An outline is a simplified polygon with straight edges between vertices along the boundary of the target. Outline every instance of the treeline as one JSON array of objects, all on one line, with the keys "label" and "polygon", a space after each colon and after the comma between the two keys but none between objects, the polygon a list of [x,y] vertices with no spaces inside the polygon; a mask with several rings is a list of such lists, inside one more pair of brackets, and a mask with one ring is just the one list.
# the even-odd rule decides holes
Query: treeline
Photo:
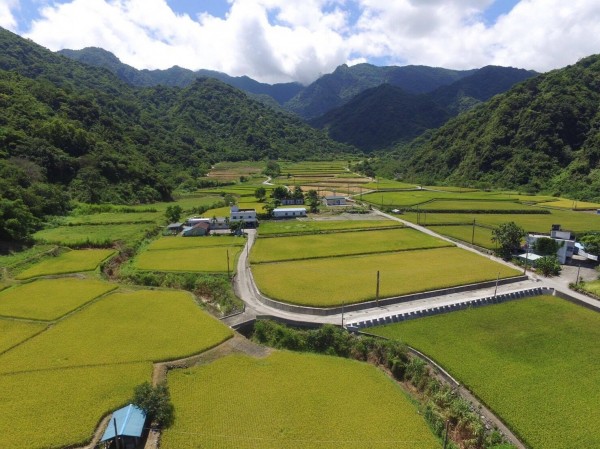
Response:
[{"label": "treeline", "polygon": [[249,98],[240,91],[216,80],[200,79],[184,89],[175,87],[134,88],[122,82],[107,70],[87,66],[51,52],[6,30],[0,29],[0,170],[3,175],[0,184],[0,239],[22,239],[27,237],[45,215],[66,213],[70,200],[88,203],[138,204],[171,199],[173,190],[180,186],[201,185],[203,177],[212,164],[222,160],[301,159],[356,151],[351,147],[331,141],[322,133],[285,114],[276,112]]},{"label": "treeline", "polygon": [[468,401],[464,400],[455,390],[439,381],[422,359],[410,355],[405,345],[397,341],[349,333],[342,329],[332,325],[325,325],[315,330],[303,330],[289,327],[270,320],[260,320],[255,323],[252,338],[256,342],[280,349],[319,353],[369,362],[390,372],[395,379],[408,383],[417,391],[421,410],[424,417],[438,436],[443,438],[447,422],[451,440],[447,447],[454,449],[465,447],[474,449],[513,448],[511,444],[506,444],[501,434],[495,430],[489,431],[477,412]]}]

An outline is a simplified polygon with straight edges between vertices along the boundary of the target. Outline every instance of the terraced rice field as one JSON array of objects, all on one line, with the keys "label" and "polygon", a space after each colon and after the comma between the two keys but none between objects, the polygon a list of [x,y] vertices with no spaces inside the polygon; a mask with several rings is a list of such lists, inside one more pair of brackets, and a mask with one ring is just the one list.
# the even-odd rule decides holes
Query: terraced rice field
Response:
[{"label": "terraced rice field", "polygon": [[[217,246],[213,247],[200,247],[185,249],[159,250],[147,251],[140,254],[135,258],[134,263],[136,269],[148,271],[173,272],[195,272],[224,273],[228,272],[228,253],[229,255],[229,271],[234,272],[236,267],[237,259],[242,248],[241,246],[228,247],[226,246]],[[184,239],[192,239],[195,237],[188,237]],[[209,237],[196,237],[199,238],[211,238]]]},{"label": "terraced rice field", "polygon": [[568,199],[561,199],[557,201],[550,201],[543,204],[545,206],[576,210],[591,210],[600,209],[600,205],[599,203],[579,201]]},{"label": "terraced rice field", "polygon": [[452,226],[431,226],[430,229],[439,234],[459,240],[469,243],[473,243],[480,247],[488,249],[495,249],[496,245],[492,240],[492,229],[475,226],[475,231],[473,234],[473,226],[463,225],[454,225]]},{"label": "terraced rice field", "polygon": [[215,179],[225,181],[238,181],[241,176],[249,177],[258,176],[265,169],[266,165],[264,161],[258,162],[245,161],[241,162],[221,162],[216,164],[209,172],[207,176],[210,179]]},{"label": "terraced rice field", "polygon": [[[294,304],[319,307],[328,307],[373,300],[376,295],[376,273],[380,270],[380,298],[389,297],[491,280],[510,277],[521,274],[515,270],[470,252],[456,248],[431,249],[370,255],[258,264],[253,266],[252,271],[259,290],[271,298]],[[307,290],[307,282],[311,286]]]},{"label": "terraced rice field", "polygon": [[63,253],[56,257],[49,257],[44,259],[17,275],[15,279],[28,279],[40,276],[64,274],[91,271],[95,270],[101,262],[113,255],[115,251],[111,249],[95,249],[93,250],[74,250]]},{"label": "terraced rice field", "polygon": [[[0,354],[10,348],[35,335],[42,331],[46,328],[46,324],[26,322],[0,318]],[[7,416],[5,415],[0,415],[1,416]]]},{"label": "terraced rice field", "polygon": [[591,448],[600,446],[600,428],[597,424],[600,420],[600,372],[597,368],[600,357],[600,314],[555,297],[545,296],[446,314],[373,329],[370,331],[390,338],[400,339],[424,352],[440,363],[494,410],[517,432],[527,445],[535,449]]},{"label": "terraced rice field", "polygon": [[[0,355],[0,391],[4,392],[0,406],[0,416],[10,416],[12,419],[0,420],[0,447],[17,447],[27,449],[70,446],[88,440],[102,416],[126,402],[132,395],[134,386],[151,379],[152,361],[174,359],[201,352],[218,344],[231,336],[233,332],[217,320],[202,312],[189,294],[175,291],[139,290],[111,294],[65,318],[46,331]],[[0,319],[0,347],[4,344],[5,331],[22,340],[41,330],[44,326],[28,324],[22,331],[15,327],[23,324]]]},{"label": "terraced rice field", "polygon": [[453,245],[410,228],[401,228],[399,229],[359,231],[271,238],[259,238],[254,245],[250,259],[251,263],[258,263],[339,256],[374,253],[393,252],[404,250],[445,247]]},{"label": "terraced rice field", "polygon": [[388,228],[401,226],[398,222],[385,219],[374,220],[293,220],[267,221],[260,224],[259,233],[261,235],[296,234],[311,234],[325,232],[359,229]]},{"label": "terraced rice field", "polygon": [[345,359],[317,355],[286,352],[275,352],[265,359],[254,359],[241,355],[230,356],[196,368],[170,372],[169,377],[170,392],[177,411],[177,419],[173,427],[164,432],[160,446],[165,449],[218,448],[228,447],[245,448],[287,448],[322,449],[348,447],[427,449],[441,448],[440,442],[434,437],[415,407],[397,385],[377,369],[367,364]]},{"label": "terraced rice field", "polygon": [[117,285],[95,280],[72,278],[60,278],[58,279],[43,279],[25,284],[19,285],[0,293],[0,315],[14,317],[48,321],[55,320],[85,304],[99,296],[117,288]]},{"label": "terraced rice field", "polygon": [[156,224],[150,223],[136,224],[87,225],[67,226],[61,226],[54,228],[46,229],[36,232],[33,236],[36,242],[41,243],[61,245],[67,246],[88,244],[109,246],[118,241],[122,241],[130,244],[142,240],[146,234],[157,228]]},{"label": "terraced rice field", "polygon": [[[222,217],[230,217],[230,206],[207,210],[204,214],[200,215],[205,218]],[[257,213],[265,213],[264,207],[265,203],[261,203],[254,201],[256,202],[240,202],[237,206],[241,209],[255,209]]]},{"label": "terraced rice field", "polygon": [[170,236],[162,237],[152,242],[146,249],[150,251],[155,250],[164,250],[183,249],[200,248],[221,246],[232,247],[242,246],[246,244],[246,239],[238,236],[216,235],[212,235],[204,237],[190,237]]},{"label": "terraced rice field", "polygon": [[499,211],[506,210],[511,211],[516,210],[540,212],[540,208],[506,200],[501,201],[462,200],[435,200],[430,202],[420,205],[419,209],[424,210],[436,210],[459,211],[477,210],[482,211]]},{"label": "terraced rice field", "polygon": [[[479,214],[433,213],[421,214],[419,222],[423,225],[452,224],[471,224],[475,219],[476,223],[488,226],[497,226],[503,223],[512,221],[516,223],[528,232],[534,232],[549,233],[553,224],[560,224],[563,229],[567,229],[577,233],[581,232],[592,231],[600,229],[600,215],[583,212],[577,212],[561,210],[551,210],[550,214],[537,215],[523,214]],[[417,213],[405,213],[402,218],[417,224]]]},{"label": "terraced rice field", "polygon": [[104,212],[100,213],[87,215],[75,215],[67,217],[64,222],[65,224],[76,225],[92,224],[96,225],[103,224],[142,223],[150,223],[161,224],[165,221],[164,213],[158,212],[133,212],[129,213],[113,212]]}]

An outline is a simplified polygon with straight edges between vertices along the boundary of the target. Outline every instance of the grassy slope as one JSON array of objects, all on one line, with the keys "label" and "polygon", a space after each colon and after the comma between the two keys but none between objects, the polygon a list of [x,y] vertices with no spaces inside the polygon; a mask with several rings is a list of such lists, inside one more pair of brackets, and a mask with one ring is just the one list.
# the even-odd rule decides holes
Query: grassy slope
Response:
[{"label": "grassy slope", "polygon": [[491,407],[534,448],[550,449],[600,447],[600,431],[597,424],[600,419],[600,372],[597,368],[597,362],[600,358],[600,314],[553,297],[540,297],[416,320],[375,329],[373,333],[400,339],[430,355],[461,380]]}]

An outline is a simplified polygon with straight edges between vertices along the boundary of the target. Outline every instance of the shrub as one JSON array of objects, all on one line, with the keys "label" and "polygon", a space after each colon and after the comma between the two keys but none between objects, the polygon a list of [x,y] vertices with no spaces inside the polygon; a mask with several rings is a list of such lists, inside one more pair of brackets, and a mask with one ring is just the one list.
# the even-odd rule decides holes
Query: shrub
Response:
[{"label": "shrub", "polygon": [[175,417],[173,404],[171,403],[169,391],[167,385],[163,383],[153,387],[150,383],[146,382],[137,386],[134,391],[134,396],[131,402],[145,412],[148,419],[155,422],[161,427],[166,428],[173,424]]}]

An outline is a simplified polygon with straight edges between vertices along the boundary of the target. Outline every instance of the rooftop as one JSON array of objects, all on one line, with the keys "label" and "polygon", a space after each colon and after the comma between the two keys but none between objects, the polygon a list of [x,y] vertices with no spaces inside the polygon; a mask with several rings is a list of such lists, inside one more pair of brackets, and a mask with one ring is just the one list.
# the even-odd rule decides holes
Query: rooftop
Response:
[{"label": "rooftop", "polygon": [[140,409],[132,404],[131,404],[114,412],[106,429],[101,440],[102,441],[106,441],[115,438],[115,419],[118,436],[123,436],[140,437],[142,434],[146,418],[145,413]]}]

